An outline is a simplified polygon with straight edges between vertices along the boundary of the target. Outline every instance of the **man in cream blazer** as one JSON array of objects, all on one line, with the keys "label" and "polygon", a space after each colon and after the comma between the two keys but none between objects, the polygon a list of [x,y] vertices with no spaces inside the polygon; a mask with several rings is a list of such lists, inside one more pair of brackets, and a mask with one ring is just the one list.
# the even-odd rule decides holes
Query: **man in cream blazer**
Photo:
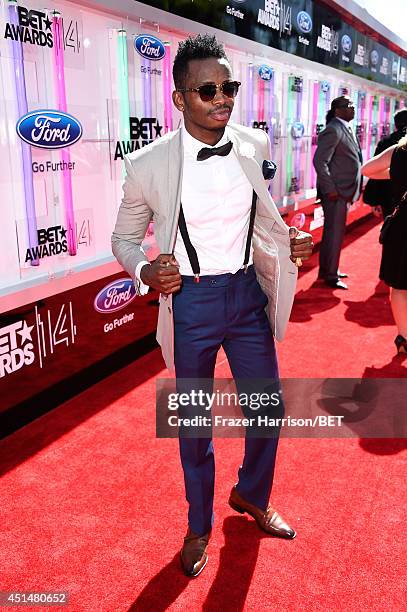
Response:
[{"label": "man in cream blazer", "polygon": [[[228,123],[240,83],[232,80],[231,69],[222,46],[212,36],[199,35],[180,44],[174,63],[173,73],[176,90],[173,94],[174,105],[184,114],[184,126],[125,158],[127,173],[122,201],[112,239],[113,251],[119,262],[134,279],[140,293],[149,285],[161,292],[157,336],[167,368],[175,370],[177,379],[212,378],[218,349],[223,345],[235,378],[279,378],[273,337],[282,340],[291,311],[297,278],[297,266],[312,253],[311,235],[301,233],[290,240],[289,229],[282,219],[268,191],[269,163],[269,140],[263,131]],[[184,439],[180,435],[180,450],[189,507],[188,528],[181,554],[182,567],[188,576],[197,576],[205,566],[208,558],[206,550],[212,527],[214,472],[213,446],[210,438]],[[277,443],[276,438],[260,439],[246,439],[245,459],[239,471],[239,481],[232,490],[229,503],[236,511],[250,513],[266,533],[290,539],[296,534],[268,504],[271,489]],[[151,219],[161,255],[149,264],[141,246]]]},{"label": "man in cream blazer", "polygon": [[[126,156],[125,161],[127,173],[122,201],[112,239],[112,249],[119,262],[134,279],[138,263],[147,260],[141,245],[150,222],[154,218],[154,236],[161,253],[173,253],[178,226],[181,197],[183,156],[180,128],[163,136],[148,146]],[[268,298],[267,313],[274,336],[278,341],[283,338],[293,303],[297,278],[297,267],[291,260],[289,231],[268,191],[268,181],[263,178],[262,163],[269,158],[269,141],[265,132],[230,123],[228,127],[234,150],[245,173],[258,197],[253,237],[253,260],[258,281]],[[172,309],[172,295],[161,295],[157,331],[157,340],[161,347],[164,360],[169,371],[174,369],[174,335]],[[140,281],[135,279],[136,286],[140,292]]]}]

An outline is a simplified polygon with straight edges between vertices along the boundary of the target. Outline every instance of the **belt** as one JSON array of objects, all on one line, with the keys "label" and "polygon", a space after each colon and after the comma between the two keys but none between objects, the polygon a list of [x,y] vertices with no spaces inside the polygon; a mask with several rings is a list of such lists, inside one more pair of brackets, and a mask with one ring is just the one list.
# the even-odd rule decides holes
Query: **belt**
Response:
[{"label": "belt", "polygon": [[[254,265],[252,264],[244,268],[239,269],[236,273],[225,273],[217,275],[203,275],[199,277],[199,285],[205,287],[222,286],[226,286],[232,283],[242,281],[255,275]],[[184,285],[195,285],[196,283],[195,276],[187,275],[182,275],[181,277]]]}]

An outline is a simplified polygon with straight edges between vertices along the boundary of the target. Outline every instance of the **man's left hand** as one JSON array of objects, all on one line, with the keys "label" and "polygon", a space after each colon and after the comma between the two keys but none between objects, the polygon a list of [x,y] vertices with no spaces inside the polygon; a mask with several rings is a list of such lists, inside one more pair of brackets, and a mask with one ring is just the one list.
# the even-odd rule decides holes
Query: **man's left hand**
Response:
[{"label": "man's left hand", "polygon": [[[314,244],[313,243],[312,235],[308,233],[296,230],[297,234],[293,237],[290,237],[290,243],[291,251],[290,259],[298,266],[298,258],[305,260],[311,257]],[[294,233],[292,230],[297,228],[290,228],[290,236]]]}]

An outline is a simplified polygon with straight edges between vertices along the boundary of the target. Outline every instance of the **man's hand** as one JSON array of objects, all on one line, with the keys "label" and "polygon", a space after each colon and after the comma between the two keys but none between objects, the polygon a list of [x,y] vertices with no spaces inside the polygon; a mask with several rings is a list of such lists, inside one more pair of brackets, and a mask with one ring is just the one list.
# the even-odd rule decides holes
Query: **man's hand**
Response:
[{"label": "man's hand", "polygon": [[140,277],[142,282],[157,290],[163,294],[169,294],[177,292],[180,289],[182,280],[179,271],[179,265],[173,254],[161,254],[149,265],[143,266],[140,273]]},{"label": "man's hand", "polygon": [[335,201],[337,201],[339,198],[339,194],[336,192],[331,192],[327,194],[327,199],[332,202]]},{"label": "man's hand", "polygon": [[380,206],[375,206],[371,208],[374,216],[378,218],[383,219],[383,215],[382,210]]},{"label": "man's hand", "polygon": [[297,230],[294,226],[289,229],[291,253],[290,258],[298,267],[302,264],[302,260],[310,258],[314,246],[312,236],[311,234]]}]

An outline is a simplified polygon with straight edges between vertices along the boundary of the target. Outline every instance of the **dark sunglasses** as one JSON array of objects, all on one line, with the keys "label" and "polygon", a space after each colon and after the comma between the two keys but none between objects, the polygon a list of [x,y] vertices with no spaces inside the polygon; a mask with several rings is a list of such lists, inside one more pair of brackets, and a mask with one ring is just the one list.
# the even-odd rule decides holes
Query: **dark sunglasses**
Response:
[{"label": "dark sunglasses", "polygon": [[336,108],[354,108],[354,104],[352,103],[345,103],[347,104],[342,104],[337,106]]},{"label": "dark sunglasses", "polygon": [[216,94],[219,89],[226,97],[233,98],[237,95],[241,83],[237,81],[225,81],[220,84],[211,83],[202,85],[200,87],[194,88],[178,89],[178,91],[182,93],[191,92],[198,92],[202,101],[207,102],[213,100]]}]

